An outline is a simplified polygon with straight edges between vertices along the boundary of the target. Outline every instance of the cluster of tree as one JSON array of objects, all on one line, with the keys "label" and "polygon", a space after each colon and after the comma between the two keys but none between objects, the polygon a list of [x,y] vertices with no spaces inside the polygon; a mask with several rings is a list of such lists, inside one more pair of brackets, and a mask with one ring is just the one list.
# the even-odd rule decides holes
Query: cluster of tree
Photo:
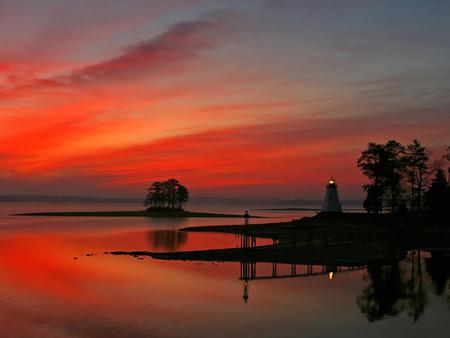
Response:
[{"label": "cluster of tree", "polygon": [[[430,209],[437,209],[441,210],[450,206],[450,188],[446,173],[440,166],[444,165],[443,161],[450,162],[450,146],[447,150],[447,154],[443,156],[440,162],[431,167],[428,164],[429,160],[428,151],[416,139],[406,147],[394,140],[390,140],[385,144],[369,143],[367,149],[363,151],[357,162],[358,166],[371,182],[363,186],[367,194],[363,207],[369,212],[381,213],[385,205],[389,204],[394,213],[409,206],[410,210],[420,210],[425,203]],[[431,173],[435,174],[428,189]],[[424,196],[427,200],[424,204]]]},{"label": "cluster of tree", "polygon": [[175,179],[170,179],[165,181],[160,182],[160,181],[155,182],[147,189],[148,191],[144,204],[148,209],[157,208],[183,209],[185,205],[189,200],[189,192],[187,188],[181,184]]}]

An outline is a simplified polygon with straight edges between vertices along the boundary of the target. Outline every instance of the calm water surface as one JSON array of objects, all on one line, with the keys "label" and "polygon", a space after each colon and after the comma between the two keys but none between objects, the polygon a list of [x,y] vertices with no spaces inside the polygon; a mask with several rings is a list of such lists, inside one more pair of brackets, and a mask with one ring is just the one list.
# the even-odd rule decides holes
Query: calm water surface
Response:
[{"label": "calm water surface", "polygon": [[[314,267],[317,276],[240,281],[240,264],[165,261],[106,255],[106,251],[127,250],[168,251],[236,247],[240,241],[233,235],[177,232],[177,228],[197,225],[239,223],[237,219],[200,219],[84,218],[40,218],[8,216],[16,212],[72,210],[102,210],[135,209],[124,205],[74,204],[48,205],[44,204],[0,203],[0,320],[3,337],[205,337],[431,337],[448,337],[450,326],[449,260],[439,253],[411,253],[401,263],[338,273],[330,280],[327,273],[321,274],[322,267]],[[266,213],[272,220],[298,218],[311,212]],[[272,266],[268,264],[257,264],[257,276],[271,276]],[[279,264],[277,274],[289,275],[291,267]],[[220,212],[243,212],[232,207],[223,207]],[[297,266],[298,273],[307,267]]]}]

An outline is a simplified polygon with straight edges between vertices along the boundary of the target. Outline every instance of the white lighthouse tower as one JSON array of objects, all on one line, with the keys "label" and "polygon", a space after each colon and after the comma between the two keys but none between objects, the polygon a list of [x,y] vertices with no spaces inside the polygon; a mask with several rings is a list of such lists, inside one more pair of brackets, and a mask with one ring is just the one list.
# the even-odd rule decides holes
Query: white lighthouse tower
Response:
[{"label": "white lighthouse tower", "polygon": [[328,183],[323,203],[323,206],[322,211],[325,212],[342,212],[341,204],[340,203],[338,194],[337,187],[335,180],[331,178]]}]

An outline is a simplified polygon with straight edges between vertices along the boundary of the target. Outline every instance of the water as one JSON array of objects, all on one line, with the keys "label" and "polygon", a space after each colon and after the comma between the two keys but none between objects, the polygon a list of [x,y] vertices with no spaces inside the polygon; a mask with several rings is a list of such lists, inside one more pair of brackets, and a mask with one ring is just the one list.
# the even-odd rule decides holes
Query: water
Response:
[{"label": "water", "polygon": [[[134,209],[134,206],[87,204],[48,205],[44,204],[9,203],[0,205],[0,320],[3,337],[71,337],[300,337],[448,337],[450,301],[449,285],[450,271],[449,260],[438,253],[411,253],[399,264],[335,273],[331,281],[326,271],[322,274],[322,267],[313,267],[316,276],[277,279],[240,280],[241,263],[212,263],[154,260],[150,258],[138,259],[133,257],[105,255],[104,251],[125,250],[167,251],[235,247],[240,241],[233,235],[177,232],[177,228],[197,225],[239,223],[237,219],[185,219],[181,220],[130,218],[60,218],[7,216],[11,213],[53,210],[109,210]],[[290,211],[286,213],[266,212],[274,220],[296,218],[314,213]],[[257,275],[271,277],[272,264],[257,264]],[[291,266],[277,265],[277,275],[289,275]],[[232,207],[223,207],[220,212],[238,212]],[[298,273],[305,271],[306,267],[298,266]],[[196,210],[218,211],[206,208]]]}]

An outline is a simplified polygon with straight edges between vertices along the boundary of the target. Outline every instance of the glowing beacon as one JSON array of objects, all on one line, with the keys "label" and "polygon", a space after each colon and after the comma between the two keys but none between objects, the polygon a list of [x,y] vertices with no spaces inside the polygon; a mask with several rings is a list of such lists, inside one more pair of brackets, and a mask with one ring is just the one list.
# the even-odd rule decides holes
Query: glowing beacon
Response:
[{"label": "glowing beacon", "polygon": [[337,187],[335,180],[331,178],[328,183],[323,203],[323,206],[322,211],[325,212],[342,212],[341,204],[340,203],[338,194]]}]

